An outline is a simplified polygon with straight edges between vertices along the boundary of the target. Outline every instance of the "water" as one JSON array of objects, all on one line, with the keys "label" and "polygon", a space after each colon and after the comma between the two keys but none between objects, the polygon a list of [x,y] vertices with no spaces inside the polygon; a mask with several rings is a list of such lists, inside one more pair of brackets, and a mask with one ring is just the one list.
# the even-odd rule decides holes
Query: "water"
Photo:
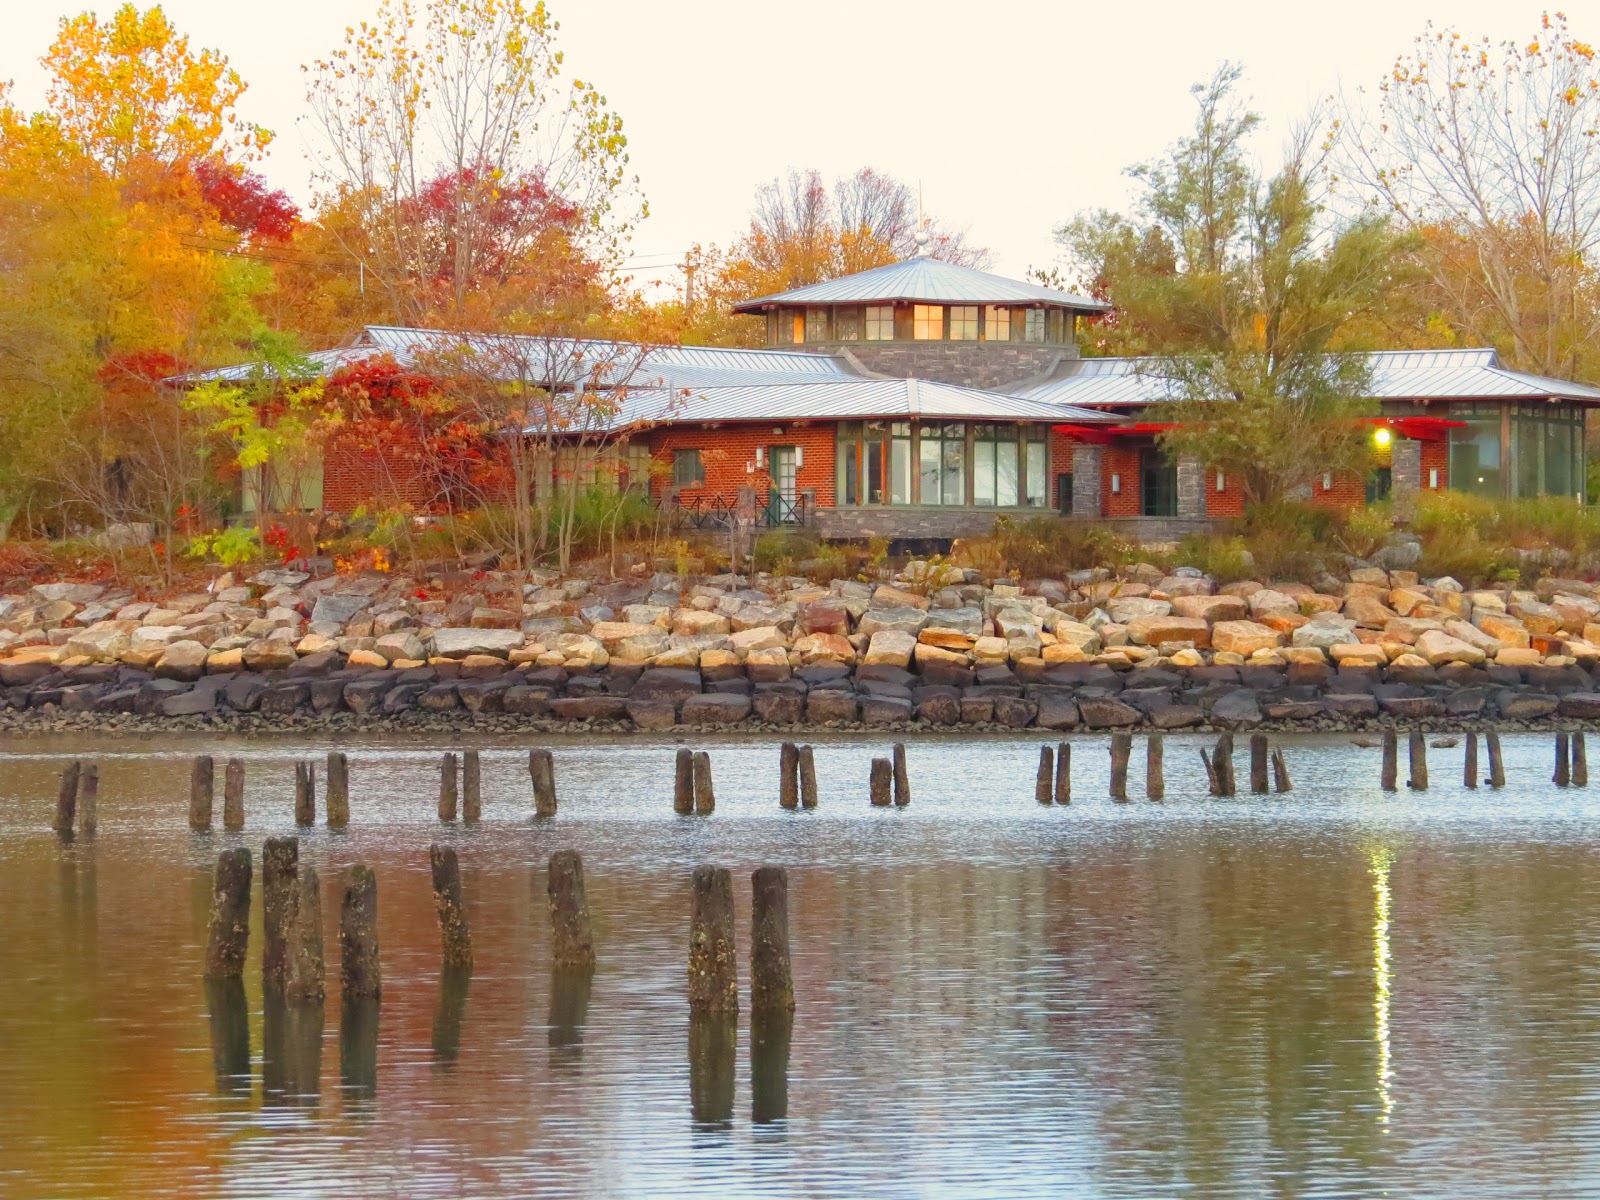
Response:
[{"label": "water", "polygon": [[[797,815],[776,808],[776,745],[739,739],[713,745],[718,812],[705,820],[670,813],[671,742],[555,743],[561,814],[534,826],[523,748],[484,740],[484,823],[442,830],[434,818],[439,745],[372,740],[343,744],[351,756],[352,828],[303,838],[302,857],[319,865],[330,932],[338,866],[360,858],[378,871],[385,992],[375,1023],[331,1000],[319,1019],[265,1009],[259,981],[259,891],[243,1000],[206,990],[200,979],[212,864],[234,836],[186,830],[187,756],[202,750],[247,760],[248,846],[292,831],[293,760],[326,753],[326,741],[69,738],[11,740],[0,761],[0,1196],[444,1196],[510,1195],[1594,1196],[1599,1190],[1600,792],[1554,789],[1548,737],[1507,738],[1507,789],[1462,789],[1459,748],[1433,750],[1431,791],[1382,795],[1376,752],[1339,739],[1285,739],[1297,789],[1289,797],[1206,798],[1194,739],[1168,738],[1168,803],[1115,806],[1105,799],[1105,741],[1076,738],[1074,805],[1046,810],[1032,801],[1038,742],[1022,737],[912,742],[913,806],[902,812],[867,808],[866,769],[881,740],[818,742],[821,808]],[[767,1036],[753,1064],[749,1012],[741,1018],[732,1070],[714,1054],[691,1065],[684,971],[691,867],[706,861],[735,869],[742,955],[748,953],[748,871],[766,862],[788,866],[797,1005],[787,1061]],[[551,980],[543,867],[551,850],[582,850],[600,960],[587,994]],[[437,838],[459,847],[478,968],[465,993],[442,984],[426,847]],[[64,848],[48,832],[57,772],[74,755],[100,762],[100,835]]]}]

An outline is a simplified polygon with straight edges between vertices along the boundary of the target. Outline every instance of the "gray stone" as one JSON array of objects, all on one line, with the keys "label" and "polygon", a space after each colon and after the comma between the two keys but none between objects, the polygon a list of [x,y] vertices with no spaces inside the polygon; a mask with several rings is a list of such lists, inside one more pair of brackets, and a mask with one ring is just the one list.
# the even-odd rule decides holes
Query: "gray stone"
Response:
[{"label": "gray stone", "polygon": [[672,729],[676,723],[676,709],[673,703],[661,701],[629,698],[626,704],[626,713],[638,729],[646,731],[662,731]]},{"label": "gray stone", "polygon": [[1120,701],[1105,697],[1085,697],[1078,700],[1077,705],[1081,719],[1086,727],[1093,729],[1115,728],[1136,725],[1141,719],[1141,715],[1137,709]]},{"label": "gray stone", "polygon": [[555,716],[568,720],[615,720],[626,716],[626,701],[623,697],[606,695],[593,695],[550,699],[549,706]]},{"label": "gray stone", "polygon": [[906,607],[871,609],[863,614],[857,628],[857,632],[867,636],[885,630],[907,633],[914,636],[929,623],[929,614],[921,609]]},{"label": "gray stone", "polygon": [[1226,729],[1250,728],[1261,723],[1263,716],[1255,693],[1247,689],[1238,689],[1219,697],[1211,707],[1210,716],[1211,723]]},{"label": "gray stone", "polygon": [[[523,646],[525,639],[521,629],[468,628],[449,627],[433,630],[434,655],[449,658],[462,658],[473,654],[488,655],[504,658],[513,650]],[[382,638],[379,643],[378,653],[385,653]]]},{"label": "gray stone", "polygon": [[1036,723],[1038,727],[1049,729],[1072,729],[1079,723],[1079,712],[1077,702],[1066,692],[1054,689],[1042,689],[1038,692]]},{"label": "gray stone", "polygon": [[343,626],[349,622],[366,608],[370,601],[370,597],[347,594],[328,594],[318,598],[311,612],[310,619],[313,623],[325,623]]},{"label": "gray stone", "polygon": [[740,694],[714,693],[687,696],[681,704],[680,717],[683,724],[735,724],[749,715],[751,708],[750,697]]},{"label": "gray stone", "polygon": [[853,693],[831,689],[810,691],[806,700],[806,720],[816,723],[839,722],[855,722],[858,718],[858,701]]}]

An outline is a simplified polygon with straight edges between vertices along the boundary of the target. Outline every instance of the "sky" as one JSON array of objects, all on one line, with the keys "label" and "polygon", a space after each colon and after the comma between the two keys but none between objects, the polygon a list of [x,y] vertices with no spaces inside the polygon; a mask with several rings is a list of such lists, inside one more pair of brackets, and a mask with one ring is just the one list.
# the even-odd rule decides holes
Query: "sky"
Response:
[{"label": "sky", "polygon": [[[880,1],[549,0],[570,74],[596,82],[625,123],[631,158],[652,212],[633,237],[631,267],[637,282],[679,287],[678,264],[692,243],[727,244],[744,228],[756,187],[791,168],[815,167],[831,178],[869,165],[921,187],[927,210],[992,251],[996,271],[1011,275],[1059,262],[1051,230],[1084,208],[1126,207],[1133,194],[1124,168],[1158,154],[1191,125],[1194,108],[1188,89],[1229,58],[1245,66],[1244,93],[1266,120],[1255,146],[1264,164],[1272,165],[1290,129],[1328,94],[1375,86],[1431,19],[1470,34],[1527,41],[1546,5],[1515,0],[1341,0],[1337,3],[1145,0],[1141,3]],[[337,47],[347,26],[372,14],[377,0],[276,0],[270,7],[230,0],[166,0],[164,10],[193,43],[226,53],[249,85],[241,112],[278,135],[262,170],[302,203],[311,192],[302,64]],[[61,19],[86,7],[57,0],[12,1],[0,50],[0,78],[14,81],[21,106],[38,107],[46,84],[38,61]],[[1576,36],[1600,42],[1600,6],[1570,10]]]}]

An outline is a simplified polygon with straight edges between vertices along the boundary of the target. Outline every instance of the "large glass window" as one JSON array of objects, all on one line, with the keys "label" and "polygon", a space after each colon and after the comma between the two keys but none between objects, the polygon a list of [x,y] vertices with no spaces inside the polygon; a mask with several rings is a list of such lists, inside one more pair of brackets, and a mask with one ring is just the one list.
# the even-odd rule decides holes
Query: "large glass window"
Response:
[{"label": "large glass window", "polygon": [[1501,420],[1497,407],[1485,415],[1463,413],[1457,419],[1466,418],[1466,427],[1450,431],[1448,475],[1450,488],[1474,494],[1497,497],[1504,494],[1501,446]]},{"label": "large glass window", "polygon": [[909,505],[912,501],[912,444],[910,422],[896,422],[891,425],[890,480],[890,504]]},{"label": "large glass window", "polygon": [[917,340],[942,340],[944,336],[944,307],[936,305],[915,305],[913,315],[913,337]]},{"label": "large glass window", "polygon": [[866,307],[866,341],[894,340],[894,309],[892,305]]},{"label": "large glass window", "polygon": [[964,424],[950,423],[942,425],[923,425],[920,430],[919,464],[920,502],[924,505],[961,505],[965,503],[965,486],[966,432]]},{"label": "large glass window", "polygon": [[673,451],[673,485],[679,489],[704,487],[705,477],[700,449],[678,449]]},{"label": "large glass window", "polygon": [[[1578,497],[1585,491],[1584,425],[1582,408],[1568,404],[1526,403],[1507,406],[1488,403],[1457,402],[1450,406],[1450,419],[1466,422],[1464,427],[1451,429],[1449,441],[1449,486],[1453,489],[1488,496],[1533,497],[1543,495]],[[1509,446],[1502,441],[1502,419],[1509,428]]]},{"label": "large glass window", "polygon": [[1017,427],[1013,425],[977,425],[974,430],[972,470],[973,478],[973,504],[979,506],[1013,507],[1019,503],[1019,444]]},{"label": "large glass window", "polygon": [[1148,448],[1140,451],[1141,516],[1177,516],[1177,477],[1176,466],[1158,449]]},{"label": "large glass window", "polygon": [[840,308],[835,314],[835,337],[840,341],[860,341],[862,336],[862,313],[859,308]]},{"label": "large glass window", "polygon": [[949,334],[950,340],[978,340],[978,306],[951,306],[948,311],[950,329]]},{"label": "large glass window", "polygon": [[1010,341],[1010,310],[1008,306],[985,306],[983,339],[987,341]]},{"label": "large glass window", "polygon": [[804,332],[804,340],[809,343],[828,341],[828,321],[829,313],[826,308],[818,306],[807,309]]},{"label": "large glass window", "polygon": [[1048,431],[1039,427],[1028,427],[1025,445],[1025,504],[1029,507],[1045,507],[1047,499],[1048,475]]},{"label": "large glass window", "polygon": [[1041,343],[1045,342],[1046,315],[1044,309],[1026,309],[1025,328],[1025,341],[1032,343]]}]

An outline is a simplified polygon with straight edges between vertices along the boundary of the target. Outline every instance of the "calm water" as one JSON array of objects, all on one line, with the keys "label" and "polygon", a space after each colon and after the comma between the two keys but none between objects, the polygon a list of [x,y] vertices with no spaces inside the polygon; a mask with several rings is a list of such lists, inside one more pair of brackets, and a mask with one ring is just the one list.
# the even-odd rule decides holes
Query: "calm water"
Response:
[{"label": "calm water", "polygon": [[[743,740],[712,746],[719,808],[709,820],[671,814],[672,743],[555,744],[561,815],[534,827],[522,745],[483,745],[485,821],[443,831],[434,819],[439,744],[350,742],[353,824],[345,834],[314,831],[301,850],[322,871],[331,978],[337,980],[336,869],[359,857],[378,870],[385,983],[380,1013],[266,1009],[259,984],[259,890],[243,1000],[201,985],[211,866],[232,835],[187,832],[187,755],[203,750],[247,759],[250,846],[292,830],[292,760],[331,748],[323,742],[61,738],[0,746],[0,1194],[15,1197],[632,1195],[1595,1196],[1600,1189],[1600,792],[1553,789],[1549,738],[1507,739],[1507,789],[1462,789],[1459,748],[1431,752],[1434,788],[1423,796],[1378,792],[1378,752],[1340,740],[1286,739],[1297,790],[1288,798],[1207,799],[1193,740],[1168,739],[1168,803],[1110,804],[1104,740],[1076,739],[1074,806],[1044,810],[1032,802],[1038,742],[1020,738],[911,743],[914,804],[900,813],[866,806],[869,739],[817,743],[822,807],[800,815],[776,809],[776,745]],[[705,861],[734,868],[745,955],[751,868],[787,865],[798,1009],[788,1047],[765,1031],[753,1063],[748,1012],[731,1056],[715,1035],[690,1041],[684,978],[690,869]],[[583,852],[601,961],[589,987],[555,985],[549,968],[544,861],[566,846]],[[465,991],[441,983],[426,847],[437,838],[460,848],[478,969]],[[100,836],[63,848],[47,830],[62,761],[81,754],[101,762]]]}]

